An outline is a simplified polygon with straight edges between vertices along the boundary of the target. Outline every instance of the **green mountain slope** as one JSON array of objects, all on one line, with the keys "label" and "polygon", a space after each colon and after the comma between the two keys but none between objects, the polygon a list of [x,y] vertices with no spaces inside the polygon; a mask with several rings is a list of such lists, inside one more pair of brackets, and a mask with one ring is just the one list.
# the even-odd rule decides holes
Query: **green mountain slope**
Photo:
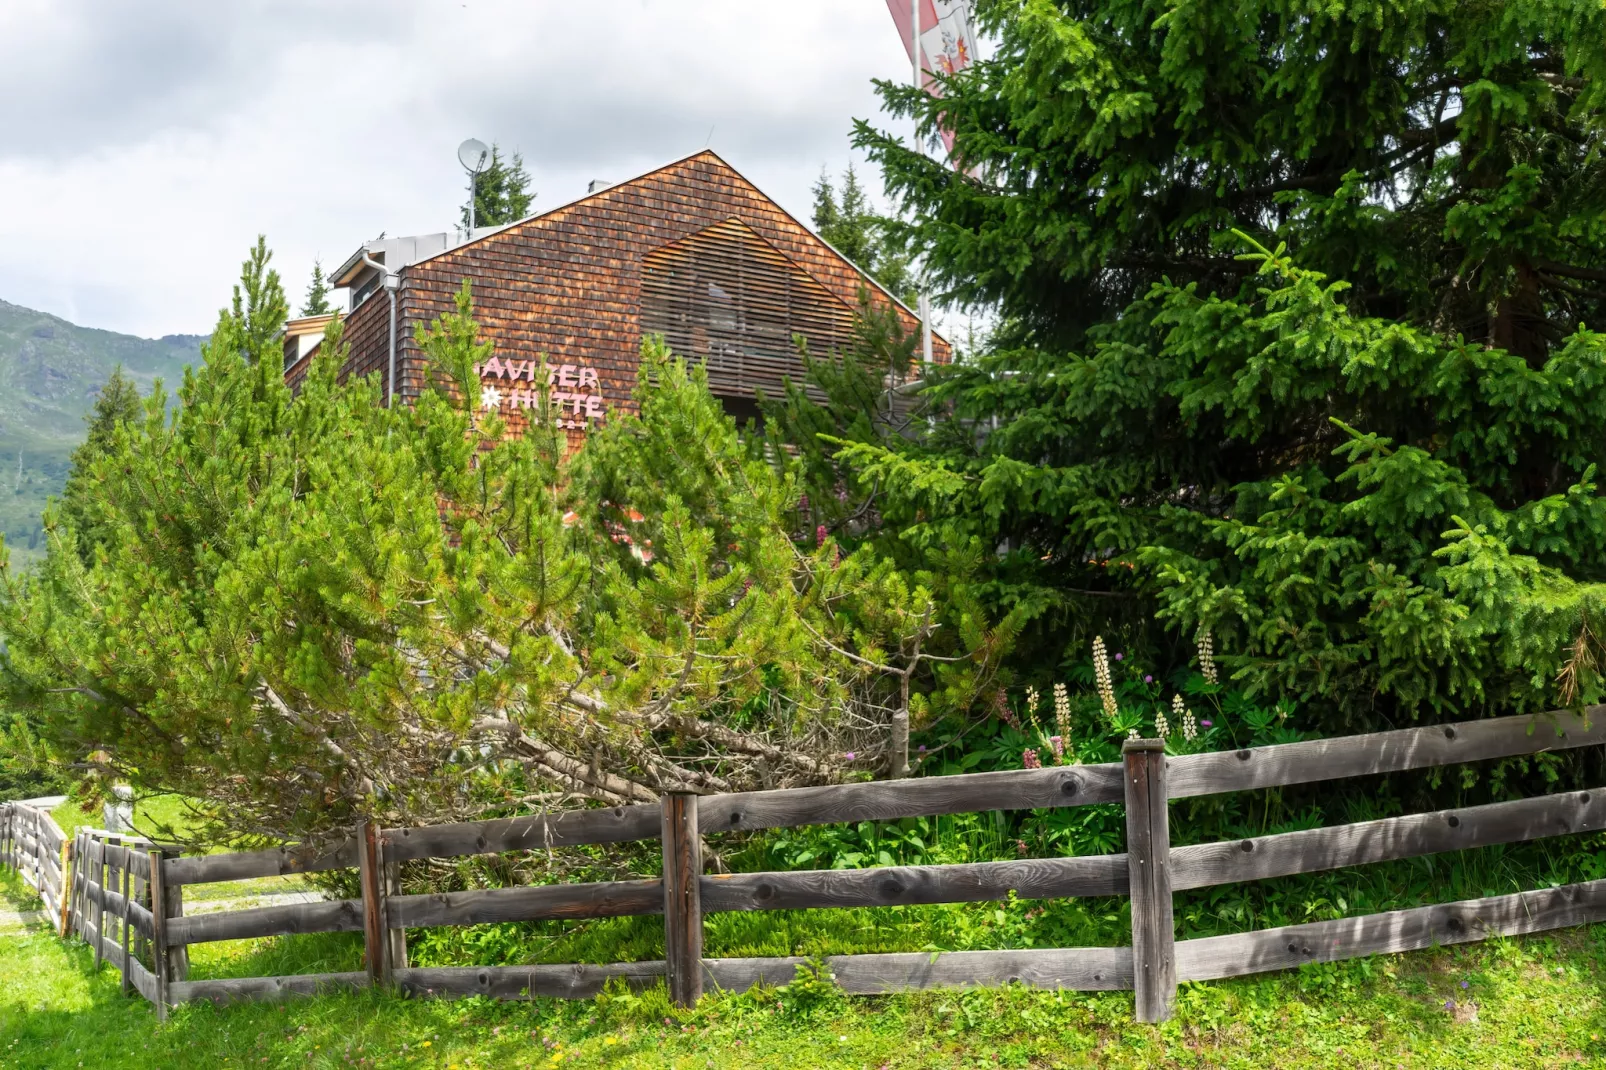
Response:
[{"label": "green mountain slope", "polygon": [[175,335],[153,340],[76,326],[60,318],[0,301],[0,529],[18,564],[34,555],[40,539],[40,513],[49,497],[61,494],[71,453],[85,435],[84,419],[101,387],[119,362],[146,394],[158,377],[173,391],[180,382],[184,366],[198,361],[201,336]]}]

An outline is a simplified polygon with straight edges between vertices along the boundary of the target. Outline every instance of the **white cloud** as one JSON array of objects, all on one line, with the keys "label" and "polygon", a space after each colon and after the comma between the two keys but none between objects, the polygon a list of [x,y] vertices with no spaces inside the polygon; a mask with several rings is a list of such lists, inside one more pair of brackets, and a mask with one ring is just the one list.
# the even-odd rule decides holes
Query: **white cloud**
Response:
[{"label": "white cloud", "polygon": [[902,77],[906,61],[883,0],[824,0],[786,5],[739,0],[590,0],[582,5],[542,0],[352,0],[339,4],[286,0],[103,2],[99,0],[7,0],[0,14],[0,240],[0,297],[89,325],[147,335],[208,330],[256,233],[266,232],[293,299],[299,299],[315,256],[331,266],[377,232],[416,233],[451,227],[464,194],[454,146],[470,135],[523,153],[542,207],[579,195],[590,178],[621,179],[708,144],[798,215],[807,216],[810,187],[823,163],[835,171],[847,164],[850,121],[881,114],[869,79]]}]

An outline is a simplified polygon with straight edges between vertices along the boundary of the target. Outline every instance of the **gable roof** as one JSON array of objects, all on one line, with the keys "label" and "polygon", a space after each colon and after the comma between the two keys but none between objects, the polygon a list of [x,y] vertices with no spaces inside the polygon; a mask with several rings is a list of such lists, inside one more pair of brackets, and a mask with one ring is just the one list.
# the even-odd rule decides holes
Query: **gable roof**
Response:
[{"label": "gable roof", "polygon": [[[866,271],[823,238],[814,228],[800,220],[714,151],[705,148],[664,163],[631,178],[581,195],[561,204],[510,223],[494,227],[476,228],[469,236],[460,231],[388,239],[382,238],[366,243],[350,256],[330,277],[335,287],[351,287],[364,273],[363,257],[365,253],[383,253],[386,270],[400,271],[477,245],[521,228],[558,222],[567,214],[579,208],[604,203],[611,197],[617,198],[642,182],[695,161],[712,162],[765,200],[780,214],[854,270],[864,283],[917,321],[920,316]],[[392,264],[392,255],[403,262]]]}]

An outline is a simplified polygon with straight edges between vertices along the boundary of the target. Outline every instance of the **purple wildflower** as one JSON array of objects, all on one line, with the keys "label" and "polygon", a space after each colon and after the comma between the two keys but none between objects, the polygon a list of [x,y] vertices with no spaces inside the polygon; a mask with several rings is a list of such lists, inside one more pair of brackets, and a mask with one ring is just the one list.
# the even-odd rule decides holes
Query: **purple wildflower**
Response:
[{"label": "purple wildflower", "polygon": [[1026,748],[1023,752],[1023,768],[1028,769],[1036,769],[1041,768],[1041,763],[1035,748]]},{"label": "purple wildflower", "polygon": [[1470,983],[1466,980],[1462,980],[1460,984],[1463,990],[1470,988]]},{"label": "purple wildflower", "polygon": [[1144,684],[1153,684],[1153,676],[1148,674],[1144,675]]},{"label": "purple wildflower", "polygon": [[1118,652],[1113,655],[1115,661],[1119,662],[1123,660],[1124,656],[1122,652]]},{"label": "purple wildflower", "polygon": [[1456,1007],[1456,1002],[1452,999],[1447,999],[1444,1005],[1444,1009],[1448,1011],[1454,1011]]},{"label": "purple wildflower", "polygon": [[1203,727],[1208,728],[1213,727],[1213,722],[1210,720],[1204,720],[1200,722]]},{"label": "purple wildflower", "polygon": [[822,546],[826,540],[827,536],[827,527],[822,524],[817,526],[816,533],[817,546]]},{"label": "purple wildflower", "polygon": [[1057,759],[1062,758],[1064,754],[1064,740],[1062,736],[1058,735],[1049,737],[1050,748]]},{"label": "purple wildflower", "polygon": [[844,758],[848,761],[852,761],[855,760],[856,756],[855,752],[845,752]]},{"label": "purple wildflower", "polygon": [[927,749],[926,745],[921,745],[917,748],[919,753],[925,753]]}]

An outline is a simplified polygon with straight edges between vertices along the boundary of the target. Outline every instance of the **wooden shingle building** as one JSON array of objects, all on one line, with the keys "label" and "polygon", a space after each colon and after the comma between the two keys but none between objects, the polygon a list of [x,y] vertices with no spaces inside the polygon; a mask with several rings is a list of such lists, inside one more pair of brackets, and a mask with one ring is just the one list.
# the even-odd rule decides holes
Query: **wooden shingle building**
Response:
[{"label": "wooden shingle building", "polygon": [[[482,403],[512,416],[534,402],[537,368],[544,357],[554,401],[574,436],[617,410],[629,410],[643,337],[661,333],[675,353],[704,364],[712,390],[733,415],[754,413],[754,389],[777,393],[783,377],[802,378],[793,336],[802,335],[816,357],[847,345],[860,292],[896,308],[907,330],[919,330],[917,316],[711,151],[707,150],[504,227],[367,242],[330,278],[349,293],[345,336],[352,349],[345,374],[376,374],[401,402],[417,396],[425,383],[422,356],[414,342],[414,328],[452,310],[454,296],[466,277],[471,283],[482,336],[495,344],[495,357],[480,368]],[[304,375],[327,317],[290,322],[285,335],[286,376],[293,384]],[[934,336],[932,359],[949,360],[949,343]]]}]

